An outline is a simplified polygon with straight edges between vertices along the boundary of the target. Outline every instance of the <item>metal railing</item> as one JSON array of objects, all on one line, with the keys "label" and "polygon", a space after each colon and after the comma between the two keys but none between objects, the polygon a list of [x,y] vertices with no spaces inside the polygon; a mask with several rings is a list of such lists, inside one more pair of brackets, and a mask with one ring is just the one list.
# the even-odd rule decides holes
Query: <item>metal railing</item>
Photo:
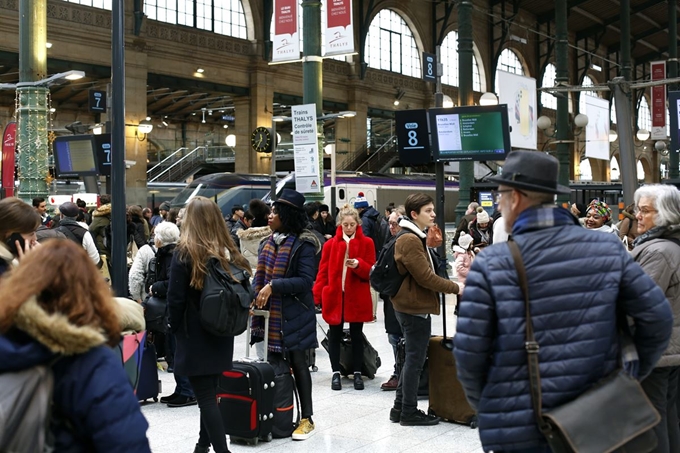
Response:
[{"label": "metal railing", "polygon": [[396,143],[396,135],[393,135],[364,161],[355,171],[362,172],[385,172],[399,158]]},{"label": "metal railing", "polygon": [[235,154],[232,148],[221,146],[207,147],[209,146],[199,146],[164,168],[147,180],[150,182],[174,182],[183,181],[198,172],[205,163],[234,163],[235,159]]},{"label": "metal railing", "polygon": [[182,158],[184,154],[189,149],[186,147],[180,147],[169,155],[164,159],[155,165],[147,171],[147,181],[155,181],[159,175],[166,169],[173,165],[173,163]]}]

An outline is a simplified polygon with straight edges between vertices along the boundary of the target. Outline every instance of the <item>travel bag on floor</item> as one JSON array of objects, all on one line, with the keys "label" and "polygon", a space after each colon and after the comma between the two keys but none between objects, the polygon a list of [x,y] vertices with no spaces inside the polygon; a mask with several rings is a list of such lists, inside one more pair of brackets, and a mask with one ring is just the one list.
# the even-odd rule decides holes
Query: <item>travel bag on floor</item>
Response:
[{"label": "travel bag on floor", "polygon": [[274,399],[273,405],[274,409],[274,414],[272,430],[272,434],[273,438],[284,438],[291,437],[293,432],[299,424],[300,412],[298,407],[297,415],[297,419],[294,418],[295,413],[296,389],[294,380],[289,363],[281,354],[268,353],[268,361],[274,369],[275,376]]},{"label": "travel bag on floor", "polygon": [[457,377],[455,360],[453,354],[453,339],[446,337],[446,314],[444,303],[441,310],[444,323],[444,336],[435,336],[430,339],[428,347],[429,391],[429,413],[436,415],[445,420],[468,425],[472,428],[477,427],[477,418],[475,412],[468,403],[463,389]]},{"label": "travel bag on floor", "polygon": [[[364,343],[362,370],[362,374],[370,379],[374,379],[377,370],[381,365],[381,360],[377,352],[362,332]],[[344,329],[340,347],[340,373],[345,377],[353,375],[354,372],[351,337],[348,329]],[[321,343],[324,348],[327,352],[329,351],[327,334],[324,331],[325,337]]]},{"label": "travel bag on floor", "polygon": [[139,401],[144,402],[149,399],[153,399],[154,403],[158,401],[158,396],[160,391],[161,383],[158,375],[157,358],[155,345],[149,341],[146,340],[141,362],[141,368],[138,381],[136,396]]},{"label": "travel bag on floor", "polygon": [[[267,362],[249,358],[250,345],[248,340],[246,347],[246,358],[234,361],[232,370],[223,372],[219,380],[217,393],[218,403],[226,433],[232,441],[240,441],[255,445],[261,440],[267,442],[272,440],[272,431],[274,420],[274,402],[276,385],[274,368]],[[265,317],[264,347],[266,352],[268,345],[269,321],[269,311],[263,310],[254,310],[254,315]],[[247,338],[250,338],[250,322],[248,322]]]}]

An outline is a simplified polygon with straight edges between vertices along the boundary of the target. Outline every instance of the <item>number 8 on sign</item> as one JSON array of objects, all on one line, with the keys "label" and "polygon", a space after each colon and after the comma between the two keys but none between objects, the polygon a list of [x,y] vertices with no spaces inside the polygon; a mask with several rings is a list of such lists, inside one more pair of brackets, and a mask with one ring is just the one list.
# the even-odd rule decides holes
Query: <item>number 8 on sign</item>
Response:
[{"label": "number 8 on sign", "polygon": [[410,146],[417,146],[418,144],[417,132],[414,130],[412,130],[408,132],[408,141]]},{"label": "number 8 on sign", "polygon": [[432,76],[433,74],[433,66],[432,62],[428,62],[427,67],[427,69],[428,75]]}]

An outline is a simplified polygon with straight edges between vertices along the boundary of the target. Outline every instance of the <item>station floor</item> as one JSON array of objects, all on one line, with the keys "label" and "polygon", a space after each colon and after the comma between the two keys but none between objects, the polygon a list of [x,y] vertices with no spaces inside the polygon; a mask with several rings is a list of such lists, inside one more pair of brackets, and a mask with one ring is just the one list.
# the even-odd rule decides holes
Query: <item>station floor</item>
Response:
[{"label": "station floor", "polygon": [[[393,404],[394,392],[382,391],[379,386],[390,378],[393,368],[393,354],[384,329],[382,300],[377,308],[378,322],[364,324],[364,333],[381,357],[382,363],[374,380],[365,379],[365,391],[354,391],[351,380],[343,378],[343,390],[334,392],[330,387],[332,373],[327,353],[321,346],[317,351],[318,372],[312,372],[313,384],[314,419],[316,434],[304,441],[293,441],[289,439],[276,439],[253,446],[229,442],[230,451],[236,453],[261,451],[272,452],[331,452],[335,453],[348,452],[385,453],[412,452],[483,453],[477,430],[463,425],[445,422],[429,427],[404,427],[389,421],[389,410]],[[178,408],[169,408],[165,405],[151,402],[142,405],[142,410],[150,425],[148,432],[151,448],[154,453],[192,453],[198,436],[199,426],[199,410],[197,406]],[[162,396],[173,393],[175,383],[171,374],[164,372],[158,372],[162,383]],[[447,297],[447,334],[451,335],[455,328],[455,318],[453,314],[454,297]],[[246,343],[245,334],[236,339],[234,358],[245,356]],[[434,335],[441,335],[443,329],[442,316],[433,316],[432,329]],[[420,399],[419,408],[427,412],[428,399]],[[319,343],[324,337],[321,327],[316,326]],[[316,317],[323,329],[328,330],[320,314]]]}]

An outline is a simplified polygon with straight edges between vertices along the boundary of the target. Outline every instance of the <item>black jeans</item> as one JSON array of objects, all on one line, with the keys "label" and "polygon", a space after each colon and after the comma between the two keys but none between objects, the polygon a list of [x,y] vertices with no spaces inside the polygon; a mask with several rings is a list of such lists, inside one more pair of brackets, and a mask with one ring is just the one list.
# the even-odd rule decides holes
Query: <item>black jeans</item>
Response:
[{"label": "black jeans", "polygon": [[293,351],[289,351],[287,355],[292,369],[296,385],[300,399],[301,413],[301,419],[309,418],[313,415],[312,392],[312,381],[309,366],[308,368],[306,357],[306,351],[298,350]]},{"label": "black jeans", "polygon": [[208,375],[206,376],[190,376],[189,380],[196,396],[200,412],[200,427],[198,445],[206,447],[212,444],[213,450],[217,453],[226,453],[228,450],[225,432],[217,401],[217,386],[219,375]]},{"label": "black jeans", "polygon": [[654,369],[651,374],[644,379],[641,384],[648,397],[661,416],[661,421],[654,429],[658,439],[658,444],[655,453],[675,453],[680,452],[680,431],[677,408],[678,389],[680,374],[680,367],[660,367]]},{"label": "black jeans", "polygon": [[431,332],[431,319],[429,315],[425,318],[420,316],[403,313],[395,310],[395,314],[402,328],[405,341],[405,361],[400,375],[394,403],[395,407],[402,407],[402,415],[412,415],[417,409],[417,398],[420,378],[427,355],[427,350]]},{"label": "black jeans", "polygon": [[[363,352],[364,348],[362,331],[363,327],[363,323],[349,323],[349,327],[352,346],[352,357],[354,370],[346,370],[348,373],[353,371],[361,373],[363,361]],[[340,372],[340,361],[341,343],[343,336],[343,329],[344,323],[336,325],[330,325],[328,335],[329,355],[333,372]]]}]

